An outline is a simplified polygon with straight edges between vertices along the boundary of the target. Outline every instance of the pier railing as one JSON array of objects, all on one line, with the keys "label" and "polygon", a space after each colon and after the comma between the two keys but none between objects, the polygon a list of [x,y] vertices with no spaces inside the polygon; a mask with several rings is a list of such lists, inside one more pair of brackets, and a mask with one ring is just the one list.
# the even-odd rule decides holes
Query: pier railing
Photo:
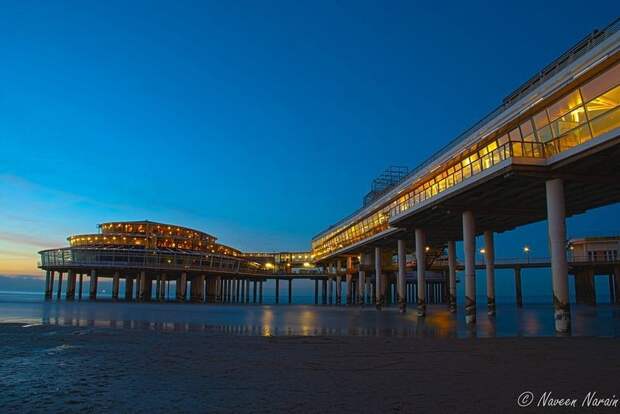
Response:
[{"label": "pier railing", "polygon": [[94,248],[65,248],[41,251],[41,257],[40,268],[74,268],[78,267],[109,268],[162,269],[182,271],[187,270],[225,272],[234,272],[245,271],[241,266],[241,260],[236,258],[222,255],[191,252],[118,249]]}]

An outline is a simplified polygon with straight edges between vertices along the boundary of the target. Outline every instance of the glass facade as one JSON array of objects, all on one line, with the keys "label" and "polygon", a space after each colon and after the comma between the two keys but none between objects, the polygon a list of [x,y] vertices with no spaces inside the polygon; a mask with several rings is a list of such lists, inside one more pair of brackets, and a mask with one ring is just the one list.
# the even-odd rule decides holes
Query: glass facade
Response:
[{"label": "glass facade", "polygon": [[403,191],[401,195],[384,206],[355,222],[335,228],[314,239],[312,243],[312,253],[316,260],[388,229],[390,218],[402,213],[462,182],[496,165],[509,158],[547,158],[589,141],[610,131],[620,127],[620,63],[616,65],[551,103],[545,108],[534,115],[520,120],[518,124],[511,123],[499,128],[492,140],[463,153]]},{"label": "glass facade", "polygon": [[105,223],[100,225],[101,234],[87,234],[70,236],[68,239],[71,247],[115,247],[139,249],[159,249],[199,251],[232,256],[239,256],[241,251],[216,242],[216,238],[208,234],[184,227],[146,221],[144,222],[123,222]]}]

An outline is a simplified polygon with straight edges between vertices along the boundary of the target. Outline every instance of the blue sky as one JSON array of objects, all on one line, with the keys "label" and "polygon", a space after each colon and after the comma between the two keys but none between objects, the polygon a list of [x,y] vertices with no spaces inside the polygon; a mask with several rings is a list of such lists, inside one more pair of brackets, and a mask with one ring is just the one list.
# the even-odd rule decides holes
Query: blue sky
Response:
[{"label": "blue sky", "polygon": [[[36,250],[65,244],[67,234],[94,231],[97,223],[110,220],[150,219],[187,225],[215,234],[221,241],[244,250],[307,250],[312,236],[358,207],[373,178],[389,165],[415,166],[499,104],[504,96],[588,33],[611,22],[619,12],[616,2],[598,2],[588,9],[583,1],[446,3],[382,2],[185,2],[3,1],[0,7],[0,141],[0,274],[36,274]],[[497,256],[518,256],[524,243],[532,246],[533,255],[546,256],[545,222],[498,236]],[[620,229],[616,205],[569,220],[569,235]]]}]

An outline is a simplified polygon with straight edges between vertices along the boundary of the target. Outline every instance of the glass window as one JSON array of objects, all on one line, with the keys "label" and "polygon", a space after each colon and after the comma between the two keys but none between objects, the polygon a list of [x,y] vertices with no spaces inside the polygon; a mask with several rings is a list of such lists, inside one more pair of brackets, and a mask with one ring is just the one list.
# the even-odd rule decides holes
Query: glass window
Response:
[{"label": "glass window", "polygon": [[586,105],[587,112],[590,119],[594,118],[599,115],[604,113],[620,105],[620,85],[606,93],[594,99]]},{"label": "glass window", "polygon": [[574,129],[569,132],[563,137],[559,138],[559,142],[560,146],[559,150],[563,151],[573,147],[590,140],[592,138],[587,124],[582,126]]},{"label": "glass window", "polygon": [[497,141],[500,146],[506,144],[504,143],[508,142],[508,136],[506,135],[504,135],[497,140]]},{"label": "glass window", "polygon": [[553,135],[552,131],[551,126],[548,125],[537,131],[539,140],[542,142],[546,142],[552,139],[553,139]]},{"label": "glass window", "polygon": [[580,88],[584,99],[587,102],[612,88],[620,83],[620,64],[616,64],[613,68],[609,69]]},{"label": "glass window", "polygon": [[486,169],[491,167],[493,165],[492,154],[487,154],[481,159],[482,163],[482,169]]},{"label": "glass window", "polygon": [[481,168],[480,161],[476,161],[474,162],[473,162],[471,166],[472,166],[472,175],[479,173],[481,170]]},{"label": "glass window", "polygon": [[520,125],[521,133],[523,137],[525,137],[533,133],[533,131],[532,124],[530,119],[528,119]]},{"label": "glass window", "polygon": [[547,125],[549,122],[546,110],[541,111],[541,112],[534,116],[534,122],[537,129],[539,129]]},{"label": "glass window", "polygon": [[513,129],[515,130],[510,131],[509,135],[511,141],[521,141],[521,138],[520,133],[518,128]]},{"label": "glass window", "polygon": [[616,128],[620,127],[620,107],[616,108],[616,109],[598,117],[590,122],[591,127],[593,136],[598,136],[603,134]]},{"label": "glass window", "polygon": [[585,112],[583,107],[579,107],[573,111],[561,117],[552,123],[553,132],[555,136],[559,136],[585,122]]},{"label": "glass window", "polygon": [[578,89],[571,93],[552,105],[547,109],[550,121],[552,121],[563,115],[567,113],[572,109],[580,105],[581,103],[581,97]]}]

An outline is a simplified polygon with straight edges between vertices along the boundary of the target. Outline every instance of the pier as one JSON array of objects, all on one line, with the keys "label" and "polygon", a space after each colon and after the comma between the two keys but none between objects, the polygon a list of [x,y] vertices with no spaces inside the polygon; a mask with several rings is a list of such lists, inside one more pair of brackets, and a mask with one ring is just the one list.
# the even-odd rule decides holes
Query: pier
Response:
[{"label": "pier", "polygon": [[[514,269],[515,303],[522,305],[521,273],[530,268],[550,268],[557,332],[570,332],[569,273],[575,276],[578,303],[595,303],[594,274],[608,274],[610,294],[616,302],[620,296],[618,249],[606,257],[582,256],[568,252],[566,217],[620,201],[620,36],[618,19],[608,27],[589,35],[504,99],[500,106],[413,170],[393,166],[375,180],[360,209],[313,237],[310,252],[246,253],[218,242],[213,235],[181,226],[146,221],[103,223],[98,233],[69,236],[69,247],[41,251],[40,268],[46,271],[46,298],[60,297],[64,285],[66,300],[81,299],[84,276],[90,281],[89,299],[96,299],[98,279],[113,279],[112,297],[118,301],[120,284],[125,283],[125,300],[149,301],[163,300],[174,283],[177,301],[199,303],[263,303],[264,282],[275,281],[276,303],[292,303],[294,280],[304,279],[314,280],[314,303],[324,305],[398,305],[402,313],[412,304],[419,318],[426,315],[428,303],[444,303],[454,312],[459,299],[464,302],[466,323],[476,324],[476,270],[484,270],[488,315],[495,315],[495,270]],[[548,222],[549,258],[540,259],[501,259],[495,258],[494,235],[543,220]],[[456,297],[457,272],[461,272],[466,297]],[[483,261],[477,261],[476,236],[484,238]],[[462,242],[462,261],[457,259],[456,242]],[[289,296],[282,299],[279,288],[285,282]]]},{"label": "pier", "polygon": [[[405,288],[405,264],[408,255],[416,258],[417,286],[424,286],[429,266],[442,252],[447,251],[450,302],[456,291],[456,257],[455,242],[462,241],[465,294],[465,319],[468,324],[476,324],[476,253],[476,236],[483,235],[484,242],[486,290],[488,315],[495,314],[495,271],[501,264],[494,256],[494,235],[545,219],[548,223],[549,259],[540,264],[551,268],[556,330],[561,333],[570,331],[570,314],[568,282],[569,271],[576,273],[579,301],[592,301],[592,276],[596,269],[578,264],[589,260],[567,259],[566,217],[620,201],[620,174],[617,166],[620,154],[620,20],[616,21],[603,30],[594,32],[556,59],[506,98],[498,108],[452,141],[411,172],[392,168],[376,180],[359,210],[329,227],[313,238],[312,250],[318,263],[330,266],[349,257],[358,258],[365,275],[374,273],[377,287],[376,301],[379,309],[385,300],[384,277],[386,258],[396,254],[398,265],[397,289],[402,312],[406,311]],[[418,291],[416,310],[419,317],[425,316],[427,298]],[[513,264],[518,292],[521,269],[534,264]],[[617,259],[609,256],[606,260],[614,275],[618,274]],[[609,288],[615,290],[617,275]]]}]

